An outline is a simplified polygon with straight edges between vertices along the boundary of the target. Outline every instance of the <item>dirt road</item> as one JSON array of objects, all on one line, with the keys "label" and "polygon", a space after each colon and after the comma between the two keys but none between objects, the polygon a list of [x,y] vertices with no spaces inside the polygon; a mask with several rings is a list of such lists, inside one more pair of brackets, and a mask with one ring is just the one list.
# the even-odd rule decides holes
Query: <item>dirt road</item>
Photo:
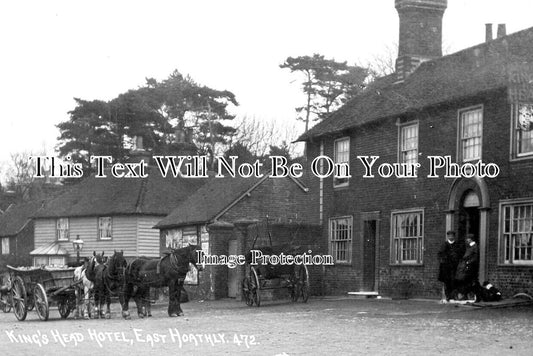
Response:
[{"label": "dirt road", "polygon": [[232,300],[192,302],[183,305],[186,316],[177,318],[167,318],[165,307],[154,307],[152,318],[138,319],[134,314],[132,320],[126,321],[119,317],[117,304],[113,305],[113,318],[109,320],[60,320],[57,310],[50,310],[51,321],[43,322],[38,320],[35,312],[29,312],[27,321],[17,322],[13,314],[0,314],[0,349],[3,355],[137,355],[141,354],[230,355],[242,354],[265,355],[430,355],[436,354],[489,355],[533,355],[533,306],[497,310],[439,304],[435,301],[400,301],[386,300],[329,298],[325,299],[312,299],[306,304],[285,302],[268,302],[257,309]]}]

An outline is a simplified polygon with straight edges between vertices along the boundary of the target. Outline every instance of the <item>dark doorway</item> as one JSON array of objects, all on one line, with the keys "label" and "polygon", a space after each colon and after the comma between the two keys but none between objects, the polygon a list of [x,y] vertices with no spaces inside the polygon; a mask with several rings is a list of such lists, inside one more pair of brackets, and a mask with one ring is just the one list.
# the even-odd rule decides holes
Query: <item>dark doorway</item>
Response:
[{"label": "dark doorway", "polygon": [[376,249],[377,227],[377,220],[364,220],[363,227],[363,291],[375,291],[375,286]]}]

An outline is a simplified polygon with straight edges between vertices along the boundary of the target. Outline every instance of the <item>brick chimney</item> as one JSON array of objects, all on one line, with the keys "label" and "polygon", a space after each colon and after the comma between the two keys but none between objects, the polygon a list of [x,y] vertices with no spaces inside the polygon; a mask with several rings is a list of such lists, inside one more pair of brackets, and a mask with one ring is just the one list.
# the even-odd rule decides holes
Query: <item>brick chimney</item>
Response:
[{"label": "brick chimney", "polygon": [[423,62],[429,60],[442,56],[442,21],[443,15],[447,6],[447,0],[395,0],[395,6],[398,12],[400,21],[398,57],[396,61],[396,72],[398,82],[402,81],[411,73]]}]

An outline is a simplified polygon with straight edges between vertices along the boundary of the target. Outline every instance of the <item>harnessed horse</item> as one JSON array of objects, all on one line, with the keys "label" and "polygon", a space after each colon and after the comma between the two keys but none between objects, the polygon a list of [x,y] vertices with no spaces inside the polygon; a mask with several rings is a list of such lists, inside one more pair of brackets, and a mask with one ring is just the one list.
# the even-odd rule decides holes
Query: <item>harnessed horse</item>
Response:
[{"label": "harnessed horse", "polygon": [[202,269],[197,267],[197,251],[201,251],[200,247],[196,245],[191,245],[178,249],[173,249],[167,254],[159,259],[155,259],[139,258],[131,262],[126,269],[125,274],[124,299],[122,315],[126,320],[130,318],[129,309],[129,300],[133,297],[136,303],[138,316],[142,318],[148,315],[150,307],[149,296],[150,287],[161,287],[168,286],[169,290],[169,298],[168,315],[172,317],[183,315],[183,312],[180,306],[180,297],[181,291],[186,275],[189,270],[189,264],[193,264],[198,270]]}]

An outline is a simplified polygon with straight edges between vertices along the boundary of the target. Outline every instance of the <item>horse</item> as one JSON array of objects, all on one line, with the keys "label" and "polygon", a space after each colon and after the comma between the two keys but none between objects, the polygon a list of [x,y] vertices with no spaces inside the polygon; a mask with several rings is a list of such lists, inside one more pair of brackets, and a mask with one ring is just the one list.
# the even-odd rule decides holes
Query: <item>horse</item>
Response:
[{"label": "horse", "polygon": [[[110,317],[110,298],[106,298],[106,294],[104,292],[102,295],[101,281],[103,272],[106,268],[105,263],[104,251],[99,255],[93,250],[93,257],[90,261],[85,273],[88,280],[93,283],[95,312],[94,315],[95,318],[105,317],[108,318]],[[102,311],[103,303],[108,301],[108,312],[104,315]]]},{"label": "horse", "polygon": [[180,305],[181,290],[191,262],[199,271],[202,269],[197,266],[198,250],[201,254],[201,248],[196,245],[190,245],[186,247],[178,249],[171,249],[169,253],[158,259],[137,258],[128,265],[125,272],[124,297],[123,309],[122,314],[125,319],[130,319],[129,306],[129,300],[133,297],[136,303],[138,316],[142,318],[150,315],[150,307],[149,294],[151,286],[157,288],[168,286],[169,290],[169,297],[168,316],[175,317],[184,315]]},{"label": "horse", "polygon": [[[78,267],[74,271],[74,281],[76,282],[81,281],[82,289],[78,288],[75,288],[76,301],[77,307],[75,313],[75,317],[78,318],[82,314],[85,319],[90,319],[91,314],[90,301],[90,296],[93,290],[94,286],[93,282],[88,279],[86,275],[86,271],[88,266],[92,261],[96,257],[92,256],[90,261],[89,259],[84,259],[84,264]],[[83,294],[79,293],[83,290]]]},{"label": "horse", "polygon": [[103,295],[107,303],[106,319],[110,317],[110,297],[117,295],[119,298],[120,305],[122,306],[124,300],[123,296],[124,278],[124,274],[127,263],[124,257],[123,251],[118,252],[115,250],[113,255],[109,258],[104,266],[106,267],[98,271],[96,280],[98,287],[100,290],[100,297]]}]

